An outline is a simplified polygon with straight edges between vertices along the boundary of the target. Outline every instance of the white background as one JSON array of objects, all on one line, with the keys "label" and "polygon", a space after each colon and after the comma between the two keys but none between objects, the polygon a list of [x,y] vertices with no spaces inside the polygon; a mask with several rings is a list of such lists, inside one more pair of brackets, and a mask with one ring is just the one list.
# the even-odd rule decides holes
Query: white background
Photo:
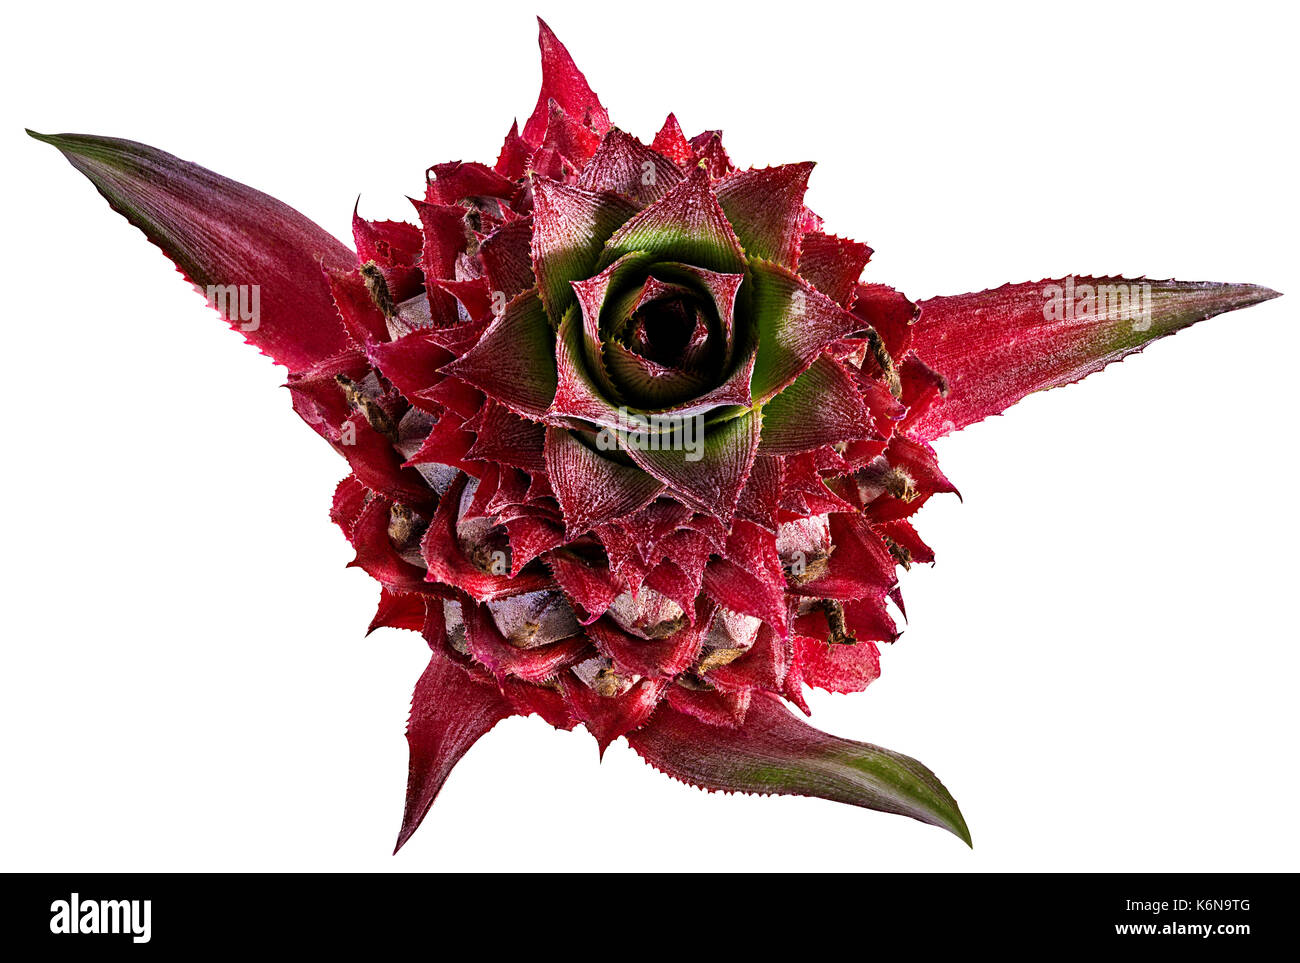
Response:
[{"label": "white background", "polygon": [[[0,676],[0,868],[29,870],[452,869],[1300,870],[1297,819],[1295,394],[1297,246],[1294,14],[1281,5],[970,5],[701,3],[258,3],[25,5],[10,10],[4,65],[5,207],[3,645]],[[280,197],[347,241],[354,197],[367,217],[405,217],[430,162],[494,158],[511,117],[530,113],[538,88],[534,11],[548,17],[621,127],[650,138],[671,108],[690,133],[717,126],[740,164],[819,160],[809,199],[830,226],[877,248],[868,276],[922,297],[1075,272],[1262,282],[1292,296],[1209,322],[1079,385],[1041,396],[939,444],[944,466],[966,498],[934,501],[919,519],[940,563],[904,577],[911,624],[867,694],[811,697],[820,727],[908,752],[933,767],[958,798],[974,834],[975,850],[926,825],[817,800],[708,796],[657,775],[620,742],[598,766],[593,740],[520,717],[503,723],[466,756],[413,843],[392,858],[407,765],[402,725],[427,650],[417,635],[388,630],[362,638],[378,592],[325,516],[344,463],[291,414],[281,371],[247,348],[51,148],[23,138],[20,127],[124,136],[156,145]]]}]

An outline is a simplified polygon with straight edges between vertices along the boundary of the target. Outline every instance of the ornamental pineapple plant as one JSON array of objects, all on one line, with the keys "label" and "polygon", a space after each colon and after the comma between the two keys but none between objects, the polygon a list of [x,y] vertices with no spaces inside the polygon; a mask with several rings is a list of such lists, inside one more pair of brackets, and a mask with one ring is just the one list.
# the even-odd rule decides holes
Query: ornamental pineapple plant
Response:
[{"label": "ornamental pineapple plant", "polygon": [[355,564],[381,584],[372,624],[419,631],[431,658],[415,687],[407,735],[411,759],[399,849],[421,823],[457,761],[502,718],[533,713],[559,729],[587,728],[602,751],[621,736],[654,768],[707,790],[810,795],[917,818],[971,840],[956,801],[929,768],[901,753],[825,734],[803,721],[806,687],[857,693],[879,676],[880,645],[899,636],[888,603],[902,611],[899,571],[935,558],[911,520],[931,496],[953,493],[930,442],[1005,409],[1029,393],[1070,383],[1195,322],[1277,296],[1258,285],[1070,277],[918,302],[864,275],[872,249],[829,232],[804,200],[812,163],[738,169],[713,129],[687,138],[672,114],[648,143],[618,128],[556,36],[541,22],[542,89],[531,116],[510,128],[495,163],[435,163],[411,223],[353,218],[354,252],[283,203],[197,166],[133,141],[82,135],[33,136],[58,148],[119,213],[144,232],[250,343],[288,370],[294,411],[348,462],[329,514],[355,549]]}]

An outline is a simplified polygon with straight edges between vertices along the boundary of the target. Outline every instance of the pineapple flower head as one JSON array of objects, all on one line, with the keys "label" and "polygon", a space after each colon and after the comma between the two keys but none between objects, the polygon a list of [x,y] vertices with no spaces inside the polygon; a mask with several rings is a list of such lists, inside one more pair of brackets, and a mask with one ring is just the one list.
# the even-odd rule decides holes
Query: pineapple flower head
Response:
[{"label": "pineapple flower head", "polygon": [[1070,277],[915,303],[888,285],[860,280],[872,249],[828,231],[803,201],[813,164],[738,169],[714,130],[687,139],[672,114],[648,144],[616,127],[563,46],[541,23],[542,93],[522,130],[512,125],[495,164],[455,161],[430,167],[415,224],[352,218],[356,253],[270,197],[140,143],[80,135],[47,136],[120,213],[145,232],[253,345],[289,370],[294,410],[349,463],[330,512],[382,592],[372,625],[418,630],[433,652],[415,690],[407,735],[412,760],[399,848],[423,819],[457,760],[503,717],[536,713],[556,728],[586,727],[603,749],[622,735],[653,767],[708,790],[812,795],[914,817],[970,838],[957,804],[930,770],[903,754],[825,734],[803,722],[805,686],[854,693],[879,676],[879,646],[899,636],[887,602],[902,610],[898,571],[934,558],[911,520],[931,496],[955,492],[928,443],[1043,389],[1072,382],[1195,321],[1275,296],[1254,285]]}]

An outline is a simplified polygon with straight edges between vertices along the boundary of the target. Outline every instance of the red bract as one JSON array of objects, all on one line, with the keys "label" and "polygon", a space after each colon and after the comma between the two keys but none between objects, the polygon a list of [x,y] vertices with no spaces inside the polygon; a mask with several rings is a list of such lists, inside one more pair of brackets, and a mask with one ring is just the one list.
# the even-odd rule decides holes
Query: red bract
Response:
[{"label": "red bract", "polygon": [[738,170],[713,130],[687,140],[671,114],[649,145],[616,128],[566,50],[542,23],[542,93],[522,132],[513,125],[494,165],[454,162],[432,166],[415,224],[354,220],[356,255],[284,204],[164,153],[129,141],[76,135],[36,136],[54,145],[268,356],[289,368],[295,410],[350,463],[330,513],[356,550],[355,562],[383,586],[373,625],[420,630],[433,652],[415,691],[408,733],[412,766],[399,848],[420,823],[457,760],[501,718],[534,712],[559,729],[585,725],[603,749],[622,735],[655,768],[706,789],[812,795],[914,817],[970,838],[957,804],[930,770],[902,754],[824,734],[799,719],[805,685],[837,692],[861,691],[879,675],[879,646],[898,637],[886,603],[901,605],[897,569],[934,558],[910,520],[932,495],[953,492],[928,442],[1004,409],[1032,391],[1069,383],[1196,321],[1276,296],[1256,286],[1072,277],[914,303],[888,286],[859,281],[872,250],[828,232],[803,202],[812,164]]}]

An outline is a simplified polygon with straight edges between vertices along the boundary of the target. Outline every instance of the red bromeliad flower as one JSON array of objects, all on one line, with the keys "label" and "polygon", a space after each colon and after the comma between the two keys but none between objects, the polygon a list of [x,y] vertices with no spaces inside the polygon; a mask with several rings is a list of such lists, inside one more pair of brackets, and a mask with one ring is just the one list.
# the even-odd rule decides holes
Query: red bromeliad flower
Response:
[{"label": "red bromeliad flower", "polygon": [[357,254],[278,201],[158,150],[125,140],[73,135],[46,136],[115,208],[146,234],[258,349],[289,369],[295,411],[350,463],[330,512],[382,590],[373,624],[422,631],[433,657],[416,686],[407,736],[412,759],[400,847],[420,823],[457,760],[503,717],[535,713],[559,729],[585,725],[603,749],[621,735],[656,769],[709,790],[812,795],[914,817],[970,838],[957,804],[931,771],[905,755],[818,732],[786,707],[806,708],[803,687],[859,692],[879,675],[879,645],[898,636],[885,602],[902,605],[896,570],[934,557],[909,520],[932,495],[956,491],[938,467],[930,441],[1001,411],[1031,392],[1073,382],[1191,323],[1276,296],[1256,285],[1072,277],[914,303],[885,284],[860,282],[871,248],[827,232],[803,199],[812,164],[737,170],[714,130],[686,139],[672,114],[649,146],[617,128],[557,38],[541,24],[542,94],[522,131],[513,125],[495,164],[452,162],[433,166],[415,224],[353,220]]}]

